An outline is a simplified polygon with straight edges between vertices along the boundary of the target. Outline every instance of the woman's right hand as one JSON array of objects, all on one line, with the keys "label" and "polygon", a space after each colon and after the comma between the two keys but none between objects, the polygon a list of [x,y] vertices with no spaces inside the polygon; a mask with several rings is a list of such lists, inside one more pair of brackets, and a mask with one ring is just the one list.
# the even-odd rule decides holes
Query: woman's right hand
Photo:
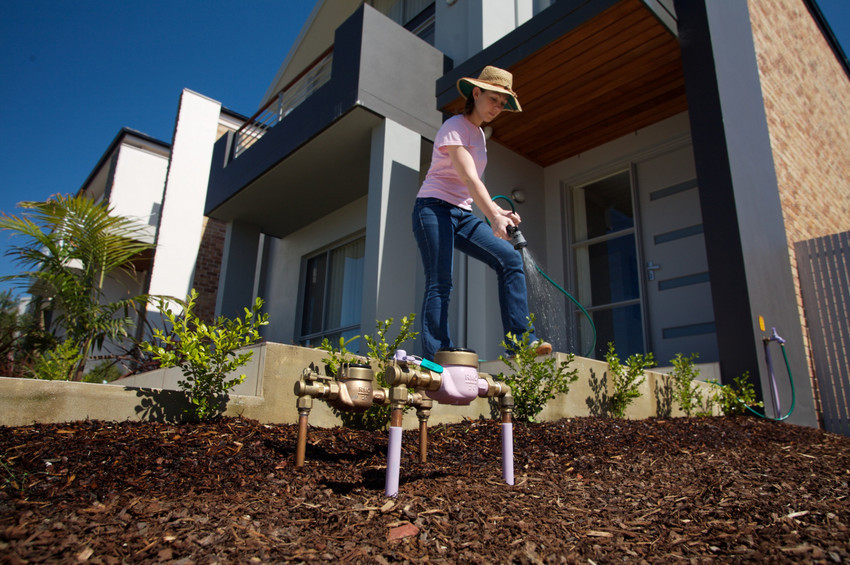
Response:
[{"label": "woman's right hand", "polygon": [[506,240],[510,240],[511,236],[508,232],[508,226],[515,226],[518,224],[511,217],[511,213],[506,214],[502,213],[495,213],[491,221],[491,225],[494,235],[498,238]]}]

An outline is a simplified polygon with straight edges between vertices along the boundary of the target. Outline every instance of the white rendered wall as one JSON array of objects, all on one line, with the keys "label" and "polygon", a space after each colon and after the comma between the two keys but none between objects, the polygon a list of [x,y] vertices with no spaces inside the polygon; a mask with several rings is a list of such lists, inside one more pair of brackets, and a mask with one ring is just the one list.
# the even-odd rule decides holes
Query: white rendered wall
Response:
[{"label": "white rendered wall", "polygon": [[189,90],[184,90],[181,97],[172,147],[171,159],[166,182],[156,249],[149,290],[151,294],[167,295],[182,299],[187,295],[191,287],[197,254],[202,235],[204,212],[211,158],[216,137],[221,107],[219,103]]},{"label": "white rendered wall", "polygon": [[115,214],[136,219],[142,224],[150,226],[150,242],[153,243],[159,208],[162,201],[164,185],[168,168],[168,157],[124,143],[120,147],[116,164],[109,202]]}]

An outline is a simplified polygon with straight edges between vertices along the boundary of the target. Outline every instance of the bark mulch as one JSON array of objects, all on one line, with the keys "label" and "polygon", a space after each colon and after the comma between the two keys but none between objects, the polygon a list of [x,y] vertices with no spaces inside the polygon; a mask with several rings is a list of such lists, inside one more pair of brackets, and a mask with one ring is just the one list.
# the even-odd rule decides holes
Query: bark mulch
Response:
[{"label": "bark mulch", "polygon": [[230,418],[199,424],[88,421],[0,429],[0,561],[7,563],[308,563],[334,561],[345,563],[711,563],[837,563],[850,561],[850,439],[790,424],[741,417],[627,421],[588,417],[514,427],[516,486],[501,481],[501,427],[490,420],[431,427],[427,464],[418,463],[418,432],[404,431],[400,493],[394,500],[384,496],[387,434],[341,429],[311,429],[304,468],[293,467],[297,427]]}]

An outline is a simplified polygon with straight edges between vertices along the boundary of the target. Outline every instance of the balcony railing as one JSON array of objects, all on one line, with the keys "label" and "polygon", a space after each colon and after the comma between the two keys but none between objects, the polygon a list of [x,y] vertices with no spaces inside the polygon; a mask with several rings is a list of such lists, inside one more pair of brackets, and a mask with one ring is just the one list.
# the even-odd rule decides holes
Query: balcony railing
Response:
[{"label": "balcony railing", "polygon": [[333,46],[327,50],[284,87],[263,107],[248,120],[235,134],[232,158],[237,158],[294,109],[330,79],[333,54]]}]

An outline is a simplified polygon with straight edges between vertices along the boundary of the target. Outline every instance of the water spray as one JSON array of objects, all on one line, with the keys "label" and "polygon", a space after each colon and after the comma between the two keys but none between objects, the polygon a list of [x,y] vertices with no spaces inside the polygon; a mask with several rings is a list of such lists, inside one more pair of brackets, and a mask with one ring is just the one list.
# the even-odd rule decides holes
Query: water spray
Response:
[{"label": "water spray", "polygon": [[[590,358],[595,350],[597,337],[597,331],[591,316],[578,300],[553,280],[534,262],[534,267],[544,278],[578,307],[589,323],[592,331],[592,342],[587,352],[584,356]],[[528,245],[527,241],[518,227],[513,225],[509,225],[506,230],[511,237],[510,242],[515,249],[523,253],[523,259],[524,263],[529,262],[527,252],[523,251]],[[512,212],[516,212],[512,199],[502,195],[497,195],[491,200],[505,200],[510,205]]]}]

